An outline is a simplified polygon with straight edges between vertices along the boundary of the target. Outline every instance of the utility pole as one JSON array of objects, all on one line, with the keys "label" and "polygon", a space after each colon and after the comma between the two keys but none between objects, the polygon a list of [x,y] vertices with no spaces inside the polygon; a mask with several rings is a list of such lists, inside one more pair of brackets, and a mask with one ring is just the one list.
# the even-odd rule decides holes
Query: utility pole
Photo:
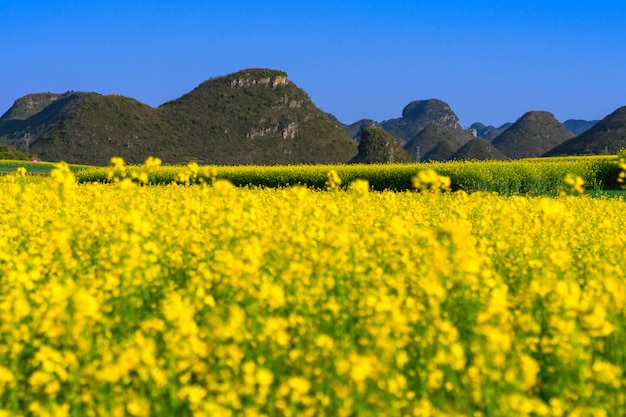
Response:
[{"label": "utility pole", "polygon": [[29,152],[29,148],[31,137],[30,133],[28,132],[27,131],[24,135],[25,148],[26,152],[25,152],[28,156]]},{"label": "utility pole", "polygon": [[416,151],[415,155],[417,163],[418,161],[419,163],[421,158],[420,151],[420,146],[416,146]]}]

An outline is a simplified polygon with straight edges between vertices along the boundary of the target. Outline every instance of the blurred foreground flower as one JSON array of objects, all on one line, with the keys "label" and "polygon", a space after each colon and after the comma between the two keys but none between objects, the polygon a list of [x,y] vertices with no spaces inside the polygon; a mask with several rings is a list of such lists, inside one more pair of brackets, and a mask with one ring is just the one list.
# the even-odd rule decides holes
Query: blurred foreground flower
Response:
[{"label": "blurred foreground flower", "polygon": [[439,175],[434,169],[429,169],[418,172],[412,179],[413,188],[421,192],[427,191],[436,193],[441,192],[450,191],[451,182],[450,177]]}]

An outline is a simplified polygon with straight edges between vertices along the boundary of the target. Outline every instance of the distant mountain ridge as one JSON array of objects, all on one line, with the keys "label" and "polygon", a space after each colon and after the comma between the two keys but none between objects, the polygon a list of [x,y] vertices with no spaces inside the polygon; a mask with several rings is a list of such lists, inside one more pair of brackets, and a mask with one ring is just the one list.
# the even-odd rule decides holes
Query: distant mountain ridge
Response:
[{"label": "distant mountain ridge", "polygon": [[599,122],[570,119],[563,123],[558,122],[551,113],[544,111],[529,111],[514,123],[506,123],[499,127],[487,126],[477,121],[465,130],[461,128],[457,116],[447,104],[437,99],[412,101],[404,108],[401,118],[387,120],[380,123],[370,119],[362,119],[350,125],[341,124],[342,128],[355,140],[359,141],[359,132],[363,129],[373,127],[381,127],[395,136],[398,143],[402,145],[413,160],[426,161],[441,161],[455,159],[513,159],[540,156],[574,136],[574,132],[585,132]]},{"label": "distant mountain ridge", "polygon": [[568,130],[575,136],[577,136],[583,133],[591,128],[600,121],[598,120],[593,120],[591,121],[575,119],[570,119],[563,122],[563,126]]},{"label": "distant mountain ridge", "polygon": [[458,118],[447,103],[437,99],[429,99],[427,100],[417,100],[410,103],[403,109],[401,118],[387,120],[380,123],[381,126],[395,136],[401,145],[405,145],[409,141],[418,133],[429,125],[434,123],[454,129],[461,129],[460,123]]},{"label": "distant mountain ridge", "polygon": [[250,69],[207,80],[190,92],[155,109],[131,98],[120,96],[103,96],[96,93],[74,93],[27,96],[16,101],[15,105],[0,118],[0,143],[23,147],[24,135],[30,134],[30,152],[45,160],[98,165],[106,165],[112,156],[121,156],[130,163],[141,163],[149,156],[157,156],[167,163],[183,163],[191,159],[214,164],[274,164],[347,162],[357,154],[357,144],[333,121],[312,103],[308,95],[289,80],[286,73],[277,70]]},{"label": "distant mountain ridge", "polygon": [[382,126],[377,122],[373,120],[369,119],[362,119],[350,125],[341,125],[345,132],[356,141],[360,143],[361,137],[361,133],[363,129],[372,128],[382,128]]},{"label": "distant mountain ridge", "polygon": [[[253,68],[207,80],[185,95],[154,108],[128,97],[85,92],[47,93],[30,94],[18,99],[0,119],[0,145],[29,153],[43,160],[104,165],[114,156],[120,156],[130,163],[142,163],[147,156],[157,156],[167,163],[184,163],[191,160],[213,164],[252,164],[343,163],[351,161],[395,160],[512,159],[545,155],[592,154],[615,152],[626,145],[626,111],[621,108],[600,121],[570,120],[559,123],[550,112],[529,111],[513,123],[507,123],[497,128],[478,122],[463,130],[457,116],[447,103],[437,99],[415,100],[404,106],[401,117],[380,122],[366,118],[347,125],[317,108],[306,93],[293,84],[284,71]],[[359,148],[363,133],[369,129],[366,149]]]},{"label": "distant mountain ridge", "polygon": [[508,123],[498,128],[491,126],[486,126],[480,122],[476,122],[470,126],[470,129],[474,131],[477,137],[484,138],[491,142],[494,139],[506,129],[511,126],[511,123]]}]

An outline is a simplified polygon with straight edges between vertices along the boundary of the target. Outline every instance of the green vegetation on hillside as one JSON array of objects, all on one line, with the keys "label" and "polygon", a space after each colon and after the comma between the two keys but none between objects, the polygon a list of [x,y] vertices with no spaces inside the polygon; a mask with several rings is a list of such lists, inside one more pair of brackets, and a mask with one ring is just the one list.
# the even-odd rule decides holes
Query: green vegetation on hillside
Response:
[{"label": "green vegetation on hillside", "polygon": [[566,129],[563,125],[559,123],[551,113],[544,111],[532,111],[525,114],[510,127],[492,141],[493,145],[506,156],[515,159],[521,158],[538,157],[543,155],[550,150],[573,137],[573,134]]},{"label": "green vegetation on hillside", "polygon": [[401,147],[390,133],[381,128],[363,128],[360,133],[360,141],[358,147],[358,153],[351,161],[351,163],[364,163],[368,164],[375,163],[386,163],[409,162],[411,159],[405,150]]},{"label": "green vegetation on hillside", "polygon": [[471,140],[462,146],[448,158],[454,160],[504,160],[508,159],[505,155],[496,148],[492,143],[481,137],[478,137]]},{"label": "green vegetation on hillside", "polygon": [[0,160],[25,160],[29,159],[27,155],[13,147],[8,145],[0,144]]},{"label": "green vegetation on hillside", "polygon": [[[414,160],[419,156],[421,161],[436,160],[443,160],[447,159],[458,149],[471,138],[470,136],[460,129],[434,122],[427,125],[407,142],[404,148]],[[437,148],[438,152],[436,157],[429,153]],[[450,151],[446,156],[442,151]]]},{"label": "green vegetation on hillside", "polygon": [[391,133],[397,138],[401,145],[405,145],[414,136],[427,126],[434,123],[454,129],[461,130],[459,120],[448,104],[440,100],[433,99],[427,100],[419,100],[411,102],[402,110],[402,118],[392,119],[381,122],[382,127]]},{"label": "green vegetation on hillside", "polygon": [[607,116],[580,135],[565,142],[546,153],[547,156],[570,155],[601,154],[613,154],[626,147],[626,105],[616,110]]},{"label": "green vegetation on hillside", "polygon": [[307,94],[288,80],[287,74],[281,71],[261,69],[249,69],[206,81],[190,92],[155,109],[130,98],[119,96],[104,96],[94,93],[68,93],[57,98],[42,110],[22,120],[15,120],[5,115],[0,121],[0,142],[23,145],[25,135],[30,134],[30,151],[43,160],[106,166],[111,157],[120,156],[130,163],[141,163],[149,156],[156,156],[168,163],[183,164],[190,161],[223,165],[255,164],[262,165],[304,163],[337,163],[349,161],[357,152],[357,144],[333,121],[312,103]]}]

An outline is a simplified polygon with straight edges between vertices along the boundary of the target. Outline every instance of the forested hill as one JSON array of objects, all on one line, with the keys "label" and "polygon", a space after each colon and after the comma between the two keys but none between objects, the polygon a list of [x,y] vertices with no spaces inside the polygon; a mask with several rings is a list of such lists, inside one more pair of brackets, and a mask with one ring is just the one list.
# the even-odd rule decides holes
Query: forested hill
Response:
[{"label": "forested hill", "polygon": [[130,163],[141,163],[149,156],[157,156],[167,163],[182,163],[192,160],[214,164],[271,164],[348,162],[357,152],[357,144],[340,128],[339,124],[316,107],[307,94],[293,83],[284,72],[265,69],[250,69],[207,80],[190,92],[157,108],[153,108],[128,97],[76,92],[30,95],[16,101],[14,106],[0,118],[0,142],[24,149],[28,135],[28,152],[44,160],[97,165],[107,164],[112,156],[120,156]]}]

